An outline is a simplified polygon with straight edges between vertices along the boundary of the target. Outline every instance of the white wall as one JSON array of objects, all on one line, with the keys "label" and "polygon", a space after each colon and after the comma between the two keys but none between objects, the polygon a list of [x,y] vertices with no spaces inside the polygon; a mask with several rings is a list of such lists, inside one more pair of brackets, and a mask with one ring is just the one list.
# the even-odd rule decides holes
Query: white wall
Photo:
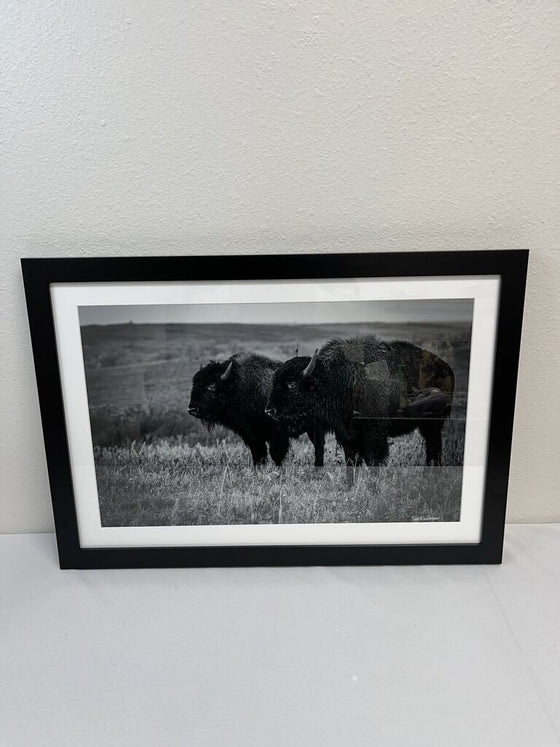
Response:
[{"label": "white wall", "polygon": [[356,251],[376,250],[530,248],[532,253],[524,330],[508,516],[511,521],[560,521],[560,398],[555,375],[560,367],[560,106],[557,86],[560,69],[560,5],[557,0],[387,0],[364,2],[261,0],[161,0],[31,1],[4,0],[0,8],[3,42],[1,189],[2,307],[2,430],[0,520],[1,531],[39,531],[53,527],[19,264],[19,256],[69,256]]}]

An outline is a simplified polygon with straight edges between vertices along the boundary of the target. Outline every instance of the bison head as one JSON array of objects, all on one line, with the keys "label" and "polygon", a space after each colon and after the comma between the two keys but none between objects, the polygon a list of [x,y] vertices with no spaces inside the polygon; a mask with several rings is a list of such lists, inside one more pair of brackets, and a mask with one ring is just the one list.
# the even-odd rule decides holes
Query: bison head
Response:
[{"label": "bison head", "polygon": [[286,426],[291,435],[296,436],[302,434],[316,423],[319,410],[317,396],[317,377],[323,364],[317,359],[317,349],[312,357],[306,356],[292,358],[284,363],[274,374],[272,390],[266,408],[266,413]]},{"label": "bison head", "polygon": [[231,388],[231,375],[233,367],[233,360],[219,362],[213,361],[206,364],[194,375],[191,396],[188,408],[189,414],[201,420],[209,427],[220,421],[222,415],[228,404],[228,398]]}]

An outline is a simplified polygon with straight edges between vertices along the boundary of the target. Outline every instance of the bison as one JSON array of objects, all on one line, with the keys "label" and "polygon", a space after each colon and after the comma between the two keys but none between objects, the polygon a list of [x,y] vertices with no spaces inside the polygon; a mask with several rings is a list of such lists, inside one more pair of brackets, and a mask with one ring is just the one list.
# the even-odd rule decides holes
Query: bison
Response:
[{"label": "bison", "polygon": [[441,465],[441,435],[444,419],[450,415],[454,386],[454,374],[449,365],[432,352],[403,341],[383,342],[373,336],[368,335],[349,339],[332,339],[312,356],[291,358],[275,371],[273,385],[266,412],[286,427],[292,437],[312,428],[324,432],[332,432],[343,447],[346,463],[350,465],[362,463],[382,465],[388,456],[388,437],[407,434],[418,428],[425,439],[427,464]]},{"label": "bison", "polygon": [[[281,465],[288,451],[290,436],[288,428],[264,412],[271,391],[274,374],[283,363],[255,353],[238,353],[223,361],[209,361],[194,375],[191,397],[187,412],[199,419],[209,428],[217,424],[222,425],[236,433],[250,449],[254,465],[262,465],[267,461],[268,451],[276,465]],[[307,431],[315,447],[315,465],[323,466],[324,436],[322,432],[304,428],[301,433]]]}]

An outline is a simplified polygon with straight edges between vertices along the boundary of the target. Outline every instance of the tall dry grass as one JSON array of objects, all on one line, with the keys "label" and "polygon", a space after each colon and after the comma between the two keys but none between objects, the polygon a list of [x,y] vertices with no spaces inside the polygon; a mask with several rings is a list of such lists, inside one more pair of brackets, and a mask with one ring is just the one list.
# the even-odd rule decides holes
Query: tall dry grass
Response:
[{"label": "tall dry grass", "polygon": [[[252,465],[249,452],[239,441],[224,439],[216,444],[191,446],[181,438],[159,440],[153,443],[136,443],[126,447],[97,447],[95,456],[102,522],[107,526],[128,526],[218,524],[306,523],[433,521],[455,521],[459,519],[462,475],[462,466],[424,467],[424,443],[417,433],[393,441],[388,464],[382,467],[346,467],[333,438],[327,440],[326,467],[314,469],[311,445],[303,439],[293,444],[289,457],[280,469],[271,463],[256,470]],[[448,465],[458,461],[457,455],[447,454]],[[452,441],[446,447],[450,452]]]}]

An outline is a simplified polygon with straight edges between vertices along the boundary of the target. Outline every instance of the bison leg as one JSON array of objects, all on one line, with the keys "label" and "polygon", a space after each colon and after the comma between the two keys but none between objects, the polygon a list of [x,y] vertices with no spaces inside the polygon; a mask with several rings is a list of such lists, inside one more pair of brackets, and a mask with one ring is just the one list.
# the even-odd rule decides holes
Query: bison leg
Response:
[{"label": "bison leg", "polygon": [[385,427],[374,421],[363,426],[361,450],[365,463],[369,466],[380,466],[384,464],[389,454],[389,450],[387,434]]},{"label": "bison leg", "polygon": [[253,442],[247,443],[250,449],[253,461],[254,466],[261,466],[265,464],[267,460],[267,447],[265,441],[261,442]]},{"label": "bison leg", "polygon": [[389,447],[386,438],[382,443],[376,444],[374,449],[365,451],[364,458],[366,465],[371,466],[382,466],[385,464],[389,454]]},{"label": "bison leg", "polygon": [[270,441],[270,455],[272,459],[277,466],[280,466],[284,460],[288,452],[289,446],[289,438],[286,436],[273,436]]},{"label": "bison leg", "polygon": [[314,466],[319,467],[324,466],[324,452],[325,436],[323,431],[319,429],[308,430],[307,433],[314,446],[315,456]]},{"label": "bison leg", "polygon": [[351,467],[359,465],[362,461],[362,457],[358,453],[358,445],[351,443],[342,444],[346,464]]},{"label": "bison leg", "polygon": [[439,420],[424,420],[419,427],[421,433],[425,440],[426,446],[426,465],[441,466],[441,462],[442,442],[441,433],[443,425],[443,421]]}]

